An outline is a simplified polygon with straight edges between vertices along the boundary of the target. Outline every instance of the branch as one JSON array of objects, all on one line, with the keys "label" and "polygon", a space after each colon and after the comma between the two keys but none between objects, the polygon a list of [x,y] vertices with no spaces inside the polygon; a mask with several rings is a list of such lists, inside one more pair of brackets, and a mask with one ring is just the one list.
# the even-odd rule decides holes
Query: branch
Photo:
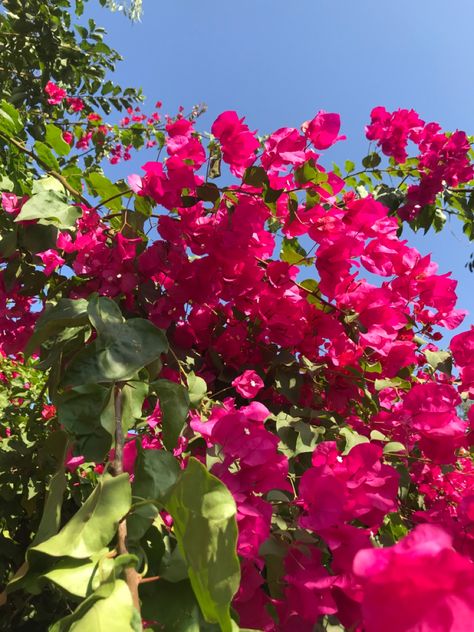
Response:
[{"label": "branch", "polygon": [[[122,421],[122,386],[118,384],[114,386],[115,429],[115,453],[113,463],[113,470],[115,477],[123,473],[123,453],[124,441]],[[126,567],[124,570],[125,580],[131,593],[134,606],[140,614],[140,603],[138,591],[138,585],[140,581],[140,576],[134,567]],[[117,535],[117,548],[119,555],[128,554],[126,541],[127,537],[127,530],[126,517],[119,523]]]},{"label": "branch", "polygon": [[88,200],[79,192],[70,185],[65,177],[56,171],[49,168],[49,166],[38,156],[31,150],[27,148],[18,140],[9,137],[0,132],[0,137],[8,143],[10,143],[23,153],[29,156],[49,174],[60,182],[69,193],[84,204],[84,205],[89,206]]}]

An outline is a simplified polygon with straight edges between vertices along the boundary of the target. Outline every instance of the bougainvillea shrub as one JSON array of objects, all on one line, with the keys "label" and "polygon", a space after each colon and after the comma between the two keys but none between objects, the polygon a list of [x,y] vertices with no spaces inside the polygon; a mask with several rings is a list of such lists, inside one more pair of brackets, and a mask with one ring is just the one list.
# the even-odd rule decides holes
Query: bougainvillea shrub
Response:
[{"label": "bougainvillea shrub", "polygon": [[[370,150],[359,164],[330,165],[331,146],[343,144],[347,132],[336,113],[315,110],[308,120],[266,135],[238,112],[224,111],[203,131],[198,107],[167,116],[159,100],[152,109],[140,106],[141,92],[116,86],[107,76],[117,58],[92,20],[72,31],[72,2],[6,1],[0,28],[10,41],[0,57],[0,630],[67,632],[101,630],[322,632],[436,632],[473,630],[474,506],[473,463],[474,329],[456,303],[456,282],[425,253],[411,247],[405,229],[441,230],[448,215],[458,217],[468,238],[474,239],[472,141],[463,131],[447,132],[412,110],[373,108],[365,132]],[[115,164],[129,166],[136,152],[143,169],[130,167],[128,179],[117,178]],[[77,1],[74,8],[80,17],[84,2]]]},{"label": "bougainvillea shrub", "polygon": [[[463,132],[446,133],[435,123],[425,123],[415,111],[374,109],[365,135],[375,144],[358,173],[351,162],[343,170],[325,167],[325,151],[344,139],[338,114],[319,111],[310,121],[261,136],[234,110],[220,113],[207,134],[198,129],[198,110],[164,117],[159,102],[151,116],[133,107],[117,126],[51,81],[45,85],[44,104],[48,119],[43,140],[32,140],[18,111],[6,101],[1,104],[0,139],[20,168],[2,177],[0,226],[1,478],[0,552],[4,629],[96,630],[220,630],[307,631],[322,630],[436,632],[474,629],[474,482],[471,396],[474,391],[474,329],[458,330],[448,350],[439,347],[445,331],[461,327],[466,313],[456,306],[456,280],[403,239],[403,226],[443,225],[442,204],[474,178],[469,139]],[[114,165],[141,148],[149,150],[141,171],[115,183],[104,174],[99,161],[84,162],[83,151],[95,151]]]}]

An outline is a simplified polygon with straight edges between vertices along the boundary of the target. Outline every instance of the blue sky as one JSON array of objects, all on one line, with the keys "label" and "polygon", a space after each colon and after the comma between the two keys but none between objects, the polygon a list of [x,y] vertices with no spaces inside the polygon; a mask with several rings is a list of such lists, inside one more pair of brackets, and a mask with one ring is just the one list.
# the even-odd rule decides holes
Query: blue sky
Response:
[{"label": "blue sky", "polygon": [[[338,0],[143,0],[144,12],[142,23],[132,24],[121,15],[91,6],[87,11],[109,32],[108,41],[125,57],[115,77],[123,85],[142,86],[151,110],[156,100],[163,101],[165,112],[174,113],[181,104],[188,110],[196,103],[206,102],[209,110],[198,125],[207,129],[220,111],[234,109],[247,118],[248,125],[263,134],[287,125],[296,127],[322,109],[340,113],[347,140],[335,147],[329,157],[339,163],[351,158],[355,163],[368,152],[363,130],[373,106],[383,105],[390,109],[401,107],[416,109],[425,121],[437,121],[448,130],[461,129],[474,134],[474,39],[472,35],[474,4],[471,0],[399,0],[395,2]],[[471,311],[465,324],[474,323],[474,276],[464,266],[472,249],[460,230],[455,219],[440,234],[423,236],[406,233],[405,238],[424,253],[432,252],[442,272],[452,271],[458,281],[459,306]],[[137,171],[141,163],[127,163],[130,171]]]}]

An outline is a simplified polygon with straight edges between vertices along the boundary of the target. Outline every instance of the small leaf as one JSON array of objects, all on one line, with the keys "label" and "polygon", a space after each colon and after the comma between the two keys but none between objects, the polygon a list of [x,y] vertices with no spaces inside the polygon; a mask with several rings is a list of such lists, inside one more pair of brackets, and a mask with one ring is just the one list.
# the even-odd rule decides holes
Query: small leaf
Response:
[{"label": "small leaf", "polygon": [[243,176],[243,183],[257,188],[263,188],[264,186],[268,186],[269,182],[268,176],[264,168],[259,166],[251,166],[246,169]]},{"label": "small leaf", "polygon": [[381,158],[379,154],[375,152],[372,152],[372,153],[368,155],[362,159],[362,165],[367,169],[372,169],[377,167],[381,162]]},{"label": "small leaf", "polygon": [[305,265],[311,265],[313,261],[313,258],[308,258],[308,255],[306,251],[300,244],[297,238],[287,239],[289,238],[283,238],[280,255],[280,259],[290,264]]},{"label": "small leaf", "polygon": [[445,373],[449,376],[451,375],[452,367],[452,357],[450,352],[446,351],[440,351],[434,352],[429,350],[425,350],[424,354],[430,366],[435,370],[439,370]]},{"label": "small leaf", "polygon": [[207,385],[204,379],[194,374],[194,372],[190,372],[187,376],[188,394],[191,408],[197,408],[206,394],[207,392]]},{"label": "small leaf", "polygon": [[[92,194],[101,198],[101,201],[104,201],[115,196],[119,196],[107,202],[104,205],[111,210],[116,211],[120,211],[122,207],[122,200],[120,196],[121,188],[117,185],[112,183],[107,177],[100,173],[96,172],[92,172],[87,177],[87,183]],[[123,195],[127,194],[127,191],[123,191]]]},{"label": "small leaf", "polygon": [[383,453],[386,454],[397,453],[402,452],[406,452],[406,448],[402,443],[398,442],[389,442],[384,446]]},{"label": "small leaf", "polygon": [[345,448],[342,454],[347,455],[351,450],[354,446],[364,443],[369,443],[370,441],[368,437],[359,434],[348,427],[340,429],[339,434],[345,438]]},{"label": "small leaf", "polygon": [[60,169],[59,163],[49,147],[44,143],[40,141],[36,141],[34,145],[34,149],[38,157],[43,164],[49,169],[59,171]]},{"label": "small leaf", "polygon": [[70,151],[71,147],[64,139],[62,134],[62,130],[54,124],[47,124],[45,129],[46,129],[45,139],[47,143],[58,155],[63,156],[67,155]]},{"label": "small leaf", "polygon": [[111,299],[104,297],[100,297],[95,293],[89,300],[87,312],[90,322],[100,335],[108,334],[112,335],[117,325],[123,324],[125,320],[117,303]]}]

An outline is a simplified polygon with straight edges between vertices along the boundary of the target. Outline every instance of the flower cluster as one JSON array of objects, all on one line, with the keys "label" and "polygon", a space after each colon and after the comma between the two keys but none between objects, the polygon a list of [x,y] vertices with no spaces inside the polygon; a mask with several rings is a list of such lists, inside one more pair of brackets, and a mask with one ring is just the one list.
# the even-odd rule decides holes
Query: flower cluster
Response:
[{"label": "flower cluster", "polygon": [[413,110],[400,109],[391,113],[382,107],[375,107],[371,114],[371,124],[366,127],[367,139],[376,141],[385,155],[392,157],[399,164],[405,163],[408,157],[407,150],[408,140],[418,145],[417,169],[420,173],[419,181],[408,188],[406,204],[399,211],[401,218],[410,220],[416,217],[422,207],[435,203],[437,195],[447,187],[453,187],[471,180],[474,176],[474,171],[469,158],[470,143],[465,133],[460,131],[449,134],[443,132],[437,123],[424,123]]}]

